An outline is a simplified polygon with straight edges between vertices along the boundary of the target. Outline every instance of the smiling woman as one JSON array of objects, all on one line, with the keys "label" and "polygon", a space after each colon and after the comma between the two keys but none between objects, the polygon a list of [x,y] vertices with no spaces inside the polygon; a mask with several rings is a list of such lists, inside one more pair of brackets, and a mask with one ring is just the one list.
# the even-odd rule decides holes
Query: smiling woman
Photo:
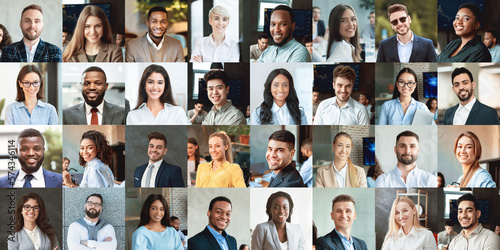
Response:
[{"label": "smiling woman", "polygon": [[360,54],[362,50],[360,44],[357,18],[354,9],[349,5],[343,4],[339,4],[330,12],[329,23],[330,30],[328,35],[327,62],[358,62],[362,60]]},{"label": "smiling woman", "polygon": [[84,133],[80,142],[80,151],[79,164],[85,168],[80,187],[85,188],[99,188],[114,187],[114,176],[109,166],[112,160],[111,149],[105,135],[98,131],[94,130],[91,130]]}]

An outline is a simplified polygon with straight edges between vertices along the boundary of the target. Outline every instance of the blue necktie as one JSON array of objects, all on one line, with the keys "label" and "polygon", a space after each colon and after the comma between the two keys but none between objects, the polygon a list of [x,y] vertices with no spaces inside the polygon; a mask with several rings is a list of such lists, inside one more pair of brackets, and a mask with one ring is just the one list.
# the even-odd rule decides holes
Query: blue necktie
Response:
[{"label": "blue necktie", "polygon": [[29,174],[30,175],[26,175],[25,178],[25,182],[23,186],[23,188],[32,188],[31,181],[34,177],[33,175]]}]

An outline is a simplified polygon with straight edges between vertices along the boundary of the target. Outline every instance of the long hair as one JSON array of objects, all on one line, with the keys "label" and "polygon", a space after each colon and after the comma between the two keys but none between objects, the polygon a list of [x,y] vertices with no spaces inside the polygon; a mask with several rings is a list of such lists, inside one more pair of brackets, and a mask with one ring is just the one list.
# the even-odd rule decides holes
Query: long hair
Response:
[{"label": "long hair", "polygon": [[8,31],[4,25],[0,24],[0,29],[2,29],[3,33],[3,37],[1,42],[0,43],[0,50],[4,47],[8,45],[12,44],[12,39]]},{"label": "long hair", "polygon": [[474,146],[473,144],[474,152],[476,157],[470,168],[465,172],[461,181],[460,186],[461,187],[467,187],[468,184],[470,180],[474,174],[476,170],[480,168],[479,164],[479,160],[481,156],[482,152],[482,147],[479,139],[473,132],[469,131],[465,131],[457,137],[454,147],[454,152],[456,155],[457,145],[458,147],[458,142],[463,136],[470,138],[473,142]]},{"label": "long hair", "polygon": [[301,125],[301,113],[299,107],[299,101],[294,87],[293,78],[289,72],[286,69],[280,68],[271,71],[266,80],[265,85],[264,84],[265,89],[263,94],[264,100],[260,106],[261,110],[259,117],[261,124],[271,124],[273,117],[273,115],[271,110],[274,102],[273,97],[271,92],[271,88],[274,78],[281,74],[285,76],[288,80],[289,84],[289,93],[286,99],[286,103],[292,117],[296,125]]},{"label": "long hair", "polygon": [[167,103],[172,105],[176,105],[172,95],[172,91],[170,79],[168,74],[164,67],[154,64],[152,64],[145,68],[145,69],[140,80],[140,83],[138,91],[138,98],[137,105],[134,109],[138,109],[141,104],[148,101],[148,96],[145,88],[148,78],[154,73],[158,73],[162,75],[164,79],[164,85],[165,85],[163,93],[160,97],[160,103]]},{"label": "long hair", "polygon": [[93,5],[89,5],[84,8],[80,14],[75,28],[73,36],[71,40],[63,54],[63,62],[70,61],[71,57],[76,55],[83,51],[85,47],[86,39],[84,35],[85,23],[89,16],[94,16],[98,18],[102,21],[103,29],[103,35],[101,38],[101,42],[110,44],[114,43],[114,41],[111,30],[111,26],[104,11],[97,6]]},{"label": "long hair", "polygon": [[397,86],[398,85],[397,82],[402,74],[405,73],[409,73],[413,75],[415,79],[415,83],[414,90],[411,96],[417,101],[419,100],[418,89],[417,75],[416,74],[412,69],[408,68],[404,68],[400,70],[397,76],[395,81],[395,85],[392,99],[394,99],[399,98],[400,94],[400,93]]},{"label": "long hair", "polygon": [[[106,136],[100,132],[96,130],[91,130],[84,133],[83,134],[81,139],[80,142],[86,139],[92,140],[94,142],[97,153],[96,157],[102,161],[106,165],[110,166],[112,162],[112,155],[111,148],[108,141],[106,140]],[[79,156],[79,163],[81,166],[85,166],[86,162],[80,154]]]},{"label": "long hair", "polygon": [[[429,110],[432,110],[431,106],[433,101],[436,100],[437,103],[437,98],[433,97],[431,97],[427,100],[426,105]],[[436,109],[437,111],[437,106]]]},{"label": "long hair", "polygon": [[170,227],[171,226],[170,222],[169,205],[163,195],[159,194],[151,194],[145,200],[140,213],[140,221],[138,226],[136,227],[138,228],[149,223],[150,221],[150,216],[149,211],[152,205],[152,203],[158,200],[163,203],[164,211],[164,215],[161,220],[161,224],[166,227]]},{"label": "long hair", "polygon": [[[389,238],[397,239],[398,230],[402,227],[397,223],[395,214],[396,212],[396,207],[399,202],[404,202],[408,204],[409,204],[412,209],[415,209],[416,207],[414,203],[410,198],[403,196],[396,198],[393,203],[390,213],[389,220],[389,229],[383,244],[385,244]],[[421,231],[419,230],[425,229],[422,225],[421,227],[418,217],[418,210],[413,217],[413,226],[416,230]]]},{"label": "long hair", "polygon": [[[196,139],[193,137],[189,137],[187,141],[187,143],[192,144],[195,146],[197,146],[194,153],[195,159],[195,172],[197,172],[197,169],[200,162],[200,155],[199,146]],[[189,159],[189,156],[186,157]]]},{"label": "long hair", "polygon": [[[332,45],[336,41],[342,41],[343,39],[340,34],[340,27],[342,16],[347,9],[351,9],[356,17],[356,14],[354,10],[350,5],[344,4],[339,4],[334,7],[330,13],[329,18],[329,25],[330,29],[328,41],[327,52],[327,58],[330,57],[330,53]],[[361,56],[360,56],[362,48],[361,49],[359,34],[359,24],[357,21],[355,34],[348,42],[355,47],[352,55],[354,62],[361,62]]]},{"label": "long hair", "polygon": [[44,90],[43,78],[41,72],[36,65],[32,64],[30,64],[22,67],[18,74],[16,85],[17,92],[16,101],[21,102],[25,100],[25,95],[23,90],[20,85],[20,84],[27,74],[31,73],[35,73],[39,76],[40,82],[39,90],[38,91],[37,96],[37,100],[45,98],[43,94]]},{"label": "long hair", "polygon": [[291,222],[291,218],[293,211],[294,204],[292,199],[290,195],[289,194],[285,192],[279,191],[280,192],[273,193],[268,199],[266,205],[266,214],[267,214],[269,218],[268,221],[271,221],[272,219],[272,211],[271,213],[272,208],[271,208],[273,201],[277,198],[282,197],[288,200],[289,204],[289,215],[286,221],[289,222]]},{"label": "long hair", "polygon": [[[352,188],[353,187],[359,187],[359,181],[358,174],[356,168],[353,163],[349,156],[347,160],[348,165],[348,169],[347,170],[349,173],[349,180],[348,180]],[[351,150],[353,147],[353,141],[351,136],[347,133],[343,132],[339,132],[334,138],[333,142],[331,143],[335,144],[338,138],[342,136],[344,136],[348,138],[351,142]]]},{"label": "long hair", "polygon": [[36,224],[41,231],[47,235],[50,240],[53,249],[56,245],[57,240],[56,237],[56,233],[53,227],[49,222],[50,220],[46,212],[46,208],[42,199],[38,194],[34,193],[28,193],[19,199],[16,205],[15,212],[15,231],[18,232],[23,229],[24,225],[24,219],[22,213],[23,207],[26,202],[30,199],[34,200],[38,203],[39,209],[39,215],[36,220]]},{"label": "long hair", "polygon": [[228,135],[223,131],[219,132],[215,132],[210,135],[209,140],[214,137],[217,137],[221,139],[223,143],[223,145],[228,147],[226,151],[225,149],[225,156],[226,160],[230,163],[234,163],[233,162],[232,150],[231,141]]},{"label": "long hair", "polygon": [[374,181],[375,180],[381,175],[384,173],[379,164],[377,158],[375,160],[375,165],[371,166],[367,172],[367,177],[372,177]]},{"label": "long hair", "polygon": [[437,187],[440,188],[444,188],[445,186],[445,179],[444,175],[440,172],[438,172],[437,175],[439,177],[441,177],[442,181],[441,185]]}]

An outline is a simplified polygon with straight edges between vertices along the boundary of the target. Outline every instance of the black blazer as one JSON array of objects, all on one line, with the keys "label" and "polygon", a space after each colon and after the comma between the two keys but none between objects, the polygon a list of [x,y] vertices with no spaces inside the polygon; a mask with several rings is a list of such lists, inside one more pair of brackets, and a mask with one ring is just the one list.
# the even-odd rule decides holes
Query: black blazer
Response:
[{"label": "black blazer", "polygon": [[280,171],[274,179],[269,185],[268,187],[305,187],[302,177],[301,177],[299,172],[294,168],[294,166],[293,162],[287,166]]},{"label": "black blazer", "polygon": [[323,37],[325,34],[326,30],[324,22],[322,20],[318,20],[317,28],[318,36],[319,36]]},{"label": "black blazer", "polygon": [[[316,249],[319,250],[345,250],[345,248],[342,243],[342,242],[335,229],[328,234],[324,236],[317,239],[316,244]],[[353,246],[355,250],[368,250],[366,243],[362,240],[355,237],[351,236],[353,239]]]},{"label": "black blazer", "polygon": [[[181,167],[166,163],[163,159],[160,167],[156,176],[155,187],[185,187],[182,175]],[[134,187],[141,187],[142,177],[145,171],[149,164],[149,161],[147,164],[140,166],[135,169],[134,178]]]},{"label": "black blazer", "polygon": [[[432,40],[425,38],[420,37],[414,34],[414,38],[411,56],[410,57],[409,62],[437,62],[437,56],[435,51]],[[380,42],[377,58],[376,62],[400,62],[399,59],[397,43],[397,34]]]},{"label": "black blazer", "polygon": [[[188,250],[208,250],[206,249],[222,250],[217,241],[207,227],[203,231],[188,239]],[[227,235],[226,239],[229,249],[230,250],[237,250],[237,243],[235,238],[229,235]],[[226,234],[225,230],[222,234]]]},{"label": "black blazer", "polygon": [[[465,125],[499,125],[500,123],[498,117],[497,111],[493,108],[485,105],[481,103],[476,99],[476,101],[473,106],[466,121]],[[458,104],[450,108],[445,111],[444,120],[444,125],[453,125],[453,121],[455,113],[458,108],[459,104]]]}]

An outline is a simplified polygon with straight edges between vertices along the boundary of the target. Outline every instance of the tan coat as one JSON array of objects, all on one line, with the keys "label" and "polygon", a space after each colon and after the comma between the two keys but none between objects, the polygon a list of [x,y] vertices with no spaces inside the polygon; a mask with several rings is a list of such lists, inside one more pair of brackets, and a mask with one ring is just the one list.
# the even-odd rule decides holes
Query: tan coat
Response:
[{"label": "tan coat", "polygon": [[[100,48],[100,49],[95,60],[95,62],[123,62],[123,55],[121,47],[118,46],[114,44],[105,43],[101,43]],[[81,51],[81,52],[76,55],[72,56],[69,61],[70,62],[88,62],[88,60],[84,50]]]},{"label": "tan coat", "polygon": [[[148,44],[149,42],[146,37],[148,34],[147,33],[144,35],[136,38],[130,41],[126,44],[125,61],[128,62],[151,62],[152,60],[149,49]],[[162,46],[162,50],[165,45],[166,52],[162,60],[164,62],[185,62],[183,49],[180,41],[165,34]]]},{"label": "tan coat", "polygon": [[[334,167],[332,161],[329,166],[322,167],[317,170],[317,174],[315,180],[315,187],[338,187],[335,175]],[[364,169],[358,166],[354,165],[357,171],[359,187],[367,187],[367,183],[366,176]],[[346,183],[345,187],[352,187],[349,180],[349,171],[347,168],[346,175],[346,179],[345,183]]]}]

